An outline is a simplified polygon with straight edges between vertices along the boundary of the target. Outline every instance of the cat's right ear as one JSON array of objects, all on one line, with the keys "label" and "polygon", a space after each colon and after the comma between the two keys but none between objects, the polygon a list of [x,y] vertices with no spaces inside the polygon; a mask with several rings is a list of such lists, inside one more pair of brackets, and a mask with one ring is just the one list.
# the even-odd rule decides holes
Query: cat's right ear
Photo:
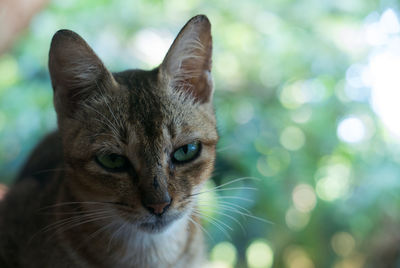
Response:
[{"label": "cat's right ear", "polygon": [[70,116],[75,112],[77,105],[89,97],[94,91],[101,90],[108,87],[110,83],[115,83],[111,74],[105,67],[100,59],[84,40],[79,35],[72,31],[68,30],[59,30],[53,37],[51,44],[49,55],[49,68],[52,84],[54,91],[54,103],[57,113],[60,115]]}]

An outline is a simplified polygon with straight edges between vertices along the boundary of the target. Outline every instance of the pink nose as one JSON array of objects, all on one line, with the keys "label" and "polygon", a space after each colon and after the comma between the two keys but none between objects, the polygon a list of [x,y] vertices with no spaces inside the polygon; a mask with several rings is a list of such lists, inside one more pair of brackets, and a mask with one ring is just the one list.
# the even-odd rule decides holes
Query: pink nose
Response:
[{"label": "pink nose", "polygon": [[172,202],[164,202],[166,203],[150,204],[146,204],[146,208],[152,213],[158,216],[161,216],[169,207],[171,203]]}]

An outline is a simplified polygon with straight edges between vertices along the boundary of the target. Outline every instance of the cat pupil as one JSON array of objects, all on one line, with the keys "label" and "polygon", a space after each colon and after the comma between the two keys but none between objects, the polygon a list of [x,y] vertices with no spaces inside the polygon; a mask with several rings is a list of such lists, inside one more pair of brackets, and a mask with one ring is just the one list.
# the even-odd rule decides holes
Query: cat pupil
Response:
[{"label": "cat pupil", "polygon": [[187,154],[188,150],[188,147],[190,146],[186,145],[182,148],[184,153]]},{"label": "cat pupil", "polygon": [[119,156],[115,154],[111,154],[110,156],[110,160],[113,162],[116,162],[120,157]]}]

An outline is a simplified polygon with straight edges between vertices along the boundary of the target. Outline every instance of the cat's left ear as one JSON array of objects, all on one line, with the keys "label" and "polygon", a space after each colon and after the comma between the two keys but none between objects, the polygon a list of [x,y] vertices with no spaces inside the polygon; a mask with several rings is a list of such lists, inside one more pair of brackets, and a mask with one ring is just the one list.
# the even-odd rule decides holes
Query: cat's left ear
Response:
[{"label": "cat's left ear", "polygon": [[195,100],[201,103],[209,102],[212,100],[213,88],[213,83],[211,75],[212,55],[212,46],[211,25],[208,19],[205,15],[198,15],[189,20],[179,33],[168,52],[160,67],[162,79],[168,83],[174,90],[182,90],[193,96]]}]

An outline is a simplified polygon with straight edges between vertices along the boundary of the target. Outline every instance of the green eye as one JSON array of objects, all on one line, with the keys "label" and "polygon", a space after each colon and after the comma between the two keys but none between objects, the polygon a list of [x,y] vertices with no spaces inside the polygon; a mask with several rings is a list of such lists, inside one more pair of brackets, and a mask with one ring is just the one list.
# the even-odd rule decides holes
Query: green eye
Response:
[{"label": "green eye", "polygon": [[126,169],[128,165],[128,160],[123,156],[115,154],[111,154],[109,155],[100,155],[96,156],[96,160],[99,165],[108,170],[115,171],[121,171]]},{"label": "green eye", "polygon": [[178,163],[183,163],[188,162],[194,159],[199,155],[201,147],[200,143],[196,141],[197,142],[190,143],[183,146],[177,149],[173,154],[173,161],[177,162]]}]

